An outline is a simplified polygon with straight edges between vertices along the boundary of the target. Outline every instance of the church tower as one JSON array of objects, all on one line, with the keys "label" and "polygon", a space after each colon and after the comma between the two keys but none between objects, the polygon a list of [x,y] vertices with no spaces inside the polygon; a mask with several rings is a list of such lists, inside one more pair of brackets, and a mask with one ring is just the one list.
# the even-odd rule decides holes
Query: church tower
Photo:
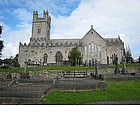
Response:
[{"label": "church tower", "polygon": [[50,32],[51,24],[50,26],[51,22],[51,17],[49,15],[48,11],[46,11],[44,10],[43,14],[43,18],[38,17],[38,11],[34,11],[33,14],[32,30],[32,37],[30,38],[35,39],[42,39],[42,37],[44,41],[45,40],[48,42],[50,39]]}]

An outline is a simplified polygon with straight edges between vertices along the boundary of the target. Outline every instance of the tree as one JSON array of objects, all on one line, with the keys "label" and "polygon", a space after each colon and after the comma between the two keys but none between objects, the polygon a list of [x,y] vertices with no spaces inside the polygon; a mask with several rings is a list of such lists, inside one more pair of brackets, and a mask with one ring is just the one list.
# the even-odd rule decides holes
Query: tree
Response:
[{"label": "tree", "polygon": [[20,67],[20,64],[18,62],[18,54],[16,54],[16,56],[12,59],[12,63],[14,67]]},{"label": "tree", "polygon": [[[3,42],[4,41],[0,40],[0,55],[1,57],[1,53],[3,48],[4,47]],[[0,36],[2,33],[2,26],[0,26]]]},{"label": "tree", "polygon": [[132,55],[131,50],[129,44],[127,48],[126,46],[125,59],[126,57],[126,62],[129,63],[133,63],[134,61],[132,57]]},{"label": "tree", "polygon": [[18,67],[20,66],[18,62],[18,54],[14,57],[12,56],[9,58],[4,59],[3,62],[4,64],[9,66]]},{"label": "tree", "polygon": [[72,66],[74,66],[78,64],[80,65],[82,62],[82,57],[81,53],[78,49],[78,47],[74,47],[76,48],[73,48],[70,52],[68,57],[70,62]]},{"label": "tree", "polygon": [[140,64],[140,57],[139,55],[138,61]]}]

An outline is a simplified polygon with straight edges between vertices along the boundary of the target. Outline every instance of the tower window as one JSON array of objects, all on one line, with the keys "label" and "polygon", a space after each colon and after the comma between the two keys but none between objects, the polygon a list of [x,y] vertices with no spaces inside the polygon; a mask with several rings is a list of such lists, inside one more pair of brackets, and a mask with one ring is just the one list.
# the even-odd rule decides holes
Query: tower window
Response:
[{"label": "tower window", "polygon": [[41,33],[41,28],[39,26],[38,31],[38,33]]}]

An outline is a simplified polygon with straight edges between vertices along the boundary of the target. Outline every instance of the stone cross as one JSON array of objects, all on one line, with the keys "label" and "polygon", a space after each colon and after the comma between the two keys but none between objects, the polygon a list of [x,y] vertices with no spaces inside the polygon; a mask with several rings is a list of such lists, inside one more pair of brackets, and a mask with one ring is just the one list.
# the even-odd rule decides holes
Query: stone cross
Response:
[{"label": "stone cross", "polygon": [[97,78],[98,74],[98,62],[95,58],[95,75]]},{"label": "stone cross", "polygon": [[117,54],[115,60],[116,65],[115,69],[114,74],[119,74],[120,72],[118,65],[118,59]]},{"label": "stone cross", "polygon": [[123,58],[123,63],[122,74],[127,74],[126,61],[125,57],[123,56],[122,60]]},{"label": "stone cross", "polygon": [[36,66],[34,66],[34,79],[36,79]]},{"label": "stone cross", "polygon": [[25,63],[24,72],[25,73],[27,73],[27,61],[23,62]]}]

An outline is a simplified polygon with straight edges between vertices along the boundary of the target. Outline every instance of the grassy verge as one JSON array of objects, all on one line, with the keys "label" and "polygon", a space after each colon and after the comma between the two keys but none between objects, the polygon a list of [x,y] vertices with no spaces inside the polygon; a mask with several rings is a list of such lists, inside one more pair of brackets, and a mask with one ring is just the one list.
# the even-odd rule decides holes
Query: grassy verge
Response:
[{"label": "grassy verge", "polygon": [[[67,71],[82,70],[92,70],[96,67],[92,66],[42,66],[44,67],[39,67],[38,66],[37,71],[47,70],[45,71],[52,70],[60,70]],[[12,68],[10,68],[10,71],[13,73],[20,73],[24,71],[24,68],[16,67],[18,68],[14,67]],[[139,64],[127,64],[127,68],[136,68],[138,67],[139,69],[140,65]],[[8,69],[0,68],[0,72],[9,72],[9,69]],[[27,67],[27,71],[34,71],[34,68],[29,67],[28,69]],[[112,66],[108,66],[111,68],[115,68],[115,65],[110,65]],[[120,63],[119,68],[122,68],[123,65],[121,64]],[[103,68],[106,69],[106,68],[107,67]]]},{"label": "grassy verge", "polygon": [[[36,68],[38,72],[39,71],[46,70],[46,71],[51,70],[62,70],[66,71],[81,70],[92,70],[95,68],[92,66],[88,67],[90,66],[82,66],[84,67],[76,66],[43,66],[45,67],[40,67]],[[9,71],[13,73],[20,73],[24,71],[24,68],[16,68],[12,67],[14,68],[10,68],[10,70],[8,69],[0,68],[0,72],[9,72]],[[34,68],[33,67],[29,67],[28,69],[27,67],[27,71],[34,71]]]},{"label": "grassy verge", "polygon": [[56,90],[55,90],[51,92],[43,98],[42,103],[45,104],[77,104],[92,103],[98,101],[121,101],[136,100],[140,100],[140,80],[135,80],[137,81],[119,82],[108,82],[108,89],[105,91],[85,91],[67,92],[63,92]]}]

